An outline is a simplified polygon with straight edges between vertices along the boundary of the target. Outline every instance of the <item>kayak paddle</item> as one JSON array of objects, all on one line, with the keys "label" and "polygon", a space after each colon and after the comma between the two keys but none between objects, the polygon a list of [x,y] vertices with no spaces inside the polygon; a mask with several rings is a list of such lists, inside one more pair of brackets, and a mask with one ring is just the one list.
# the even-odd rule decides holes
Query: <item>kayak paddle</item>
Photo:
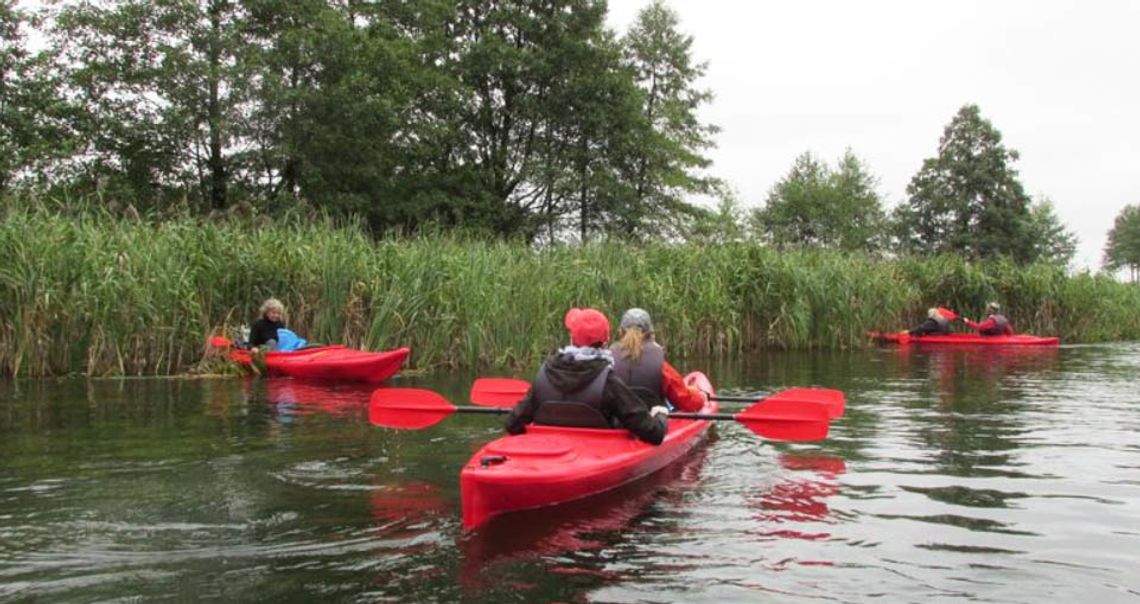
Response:
[{"label": "kayak paddle", "polygon": [[[711,399],[720,402],[732,402],[755,403],[774,401],[792,401],[819,403],[825,406],[830,419],[842,417],[845,409],[845,396],[842,391],[822,388],[790,388],[772,395],[753,397],[715,396]],[[479,378],[473,383],[469,399],[476,405],[490,407],[512,407],[522,399],[530,388],[530,384],[524,380],[507,378]]]},{"label": "kayak paddle", "polygon": [[227,348],[232,347],[234,343],[231,339],[220,336],[214,336],[208,339],[208,343],[210,346],[220,348]]},{"label": "kayak paddle", "polygon": [[838,389],[814,388],[791,388],[769,395],[757,395],[752,397],[742,396],[711,396],[712,400],[720,402],[757,403],[779,399],[784,399],[818,403],[824,405],[827,410],[829,419],[835,419],[843,416],[845,409],[845,394]]},{"label": "kayak paddle", "polygon": [[530,389],[530,383],[524,380],[508,378],[478,378],[473,383],[469,397],[475,405],[490,407],[504,407],[509,409],[519,402]]},{"label": "kayak paddle", "polygon": [[453,405],[441,395],[430,390],[409,388],[378,388],[370,396],[369,420],[371,424],[385,427],[416,430],[426,428],[436,424],[454,413],[478,413],[499,415],[509,413],[509,408],[462,406]]},{"label": "kayak paddle", "polygon": [[[829,430],[828,411],[824,406],[814,402],[805,403],[797,400],[784,400],[774,397],[737,413],[700,413],[674,412],[669,414],[669,418],[717,421],[737,421],[753,432],[770,440],[812,441],[826,438]],[[372,424],[385,427],[407,429],[421,429],[434,425],[454,413],[489,414],[508,414],[511,408],[500,406],[456,406],[439,394],[429,390],[405,388],[380,388],[372,393],[369,410],[369,420]]]}]

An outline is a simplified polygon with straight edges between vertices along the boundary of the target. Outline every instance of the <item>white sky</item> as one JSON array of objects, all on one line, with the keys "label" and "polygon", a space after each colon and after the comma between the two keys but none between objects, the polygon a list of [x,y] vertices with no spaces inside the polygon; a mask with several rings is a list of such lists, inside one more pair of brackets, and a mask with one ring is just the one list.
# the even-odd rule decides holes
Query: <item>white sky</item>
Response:
[{"label": "white sky", "polygon": [[[745,207],[761,206],[771,186],[789,170],[796,155],[809,150],[832,165],[849,146],[879,180],[879,190],[888,208],[904,201],[906,185],[925,159],[934,156],[944,128],[963,104],[974,103],[1003,136],[1003,143],[1022,155],[1014,165],[1028,194],[1052,198],[1061,221],[1080,238],[1074,267],[1098,269],[1107,233],[1123,206],[1140,203],[1140,1],[969,1],[731,0],[665,0],[680,18],[680,30],[694,37],[693,58],[709,62],[703,85],[717,96],[702,114],[705,121],[721,126],[711,172],[736,188]],[[622,34],[648,0],[609,0],[609,24]]]}]

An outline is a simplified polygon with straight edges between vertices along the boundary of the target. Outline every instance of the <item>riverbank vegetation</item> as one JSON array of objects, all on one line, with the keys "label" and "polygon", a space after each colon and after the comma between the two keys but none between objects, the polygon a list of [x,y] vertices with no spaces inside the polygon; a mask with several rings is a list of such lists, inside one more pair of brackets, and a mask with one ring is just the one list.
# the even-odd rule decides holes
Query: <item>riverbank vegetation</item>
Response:
[{"label": "riverbank vegetation", "polygon": [[302,216],[265,224],[238,217],[216,222],[199,218],[125,219],[97,212],[69,213],[6,206],[0,227],[0,374],[30,376],[82,372],[94,375],[151,375],[184,372],[206,357],[205,338],[249,322],[263,298],[276,295],[288,305],[290,325],[313,341],[339,342],[371,349],[411,346],[414,367],[530,367],[564,339],[561,314],[572,305],[594,305],[616,319],[627,306],[643,306],[652,311],[662,339],[673,355],[741,355],[760,348],[849,347],[865,345],[867,329],[897,329],[917,322],[929,305],[946,304],[969,316],[979,314],[987,300],[1001,300],[1018,331],[1059,335],[1068,343],[1140,338],[1140,288],[1099,275],[1069,273],[1053,264],[1018,266],[1007,260],[979,263],[948,255],[926,258],[880,259],[862,252],[775,248],[752,239],[630,246],[619,242],[544,247],[452,233],[375,239],[358,225],[333,225],[331,220]]},{"label": "riverbank vegetation", "polygon": [[[1077,242],[1045,197],[1030,199],[1014,165],[1019,156],[973,103],[961,106],[910,183],[905,201],[886,208],[870,167],[850,150],[833,166],[805,151],[763,200],[741,200],[712,171],[708,156],[718,129],[699,117],[713,96],[700,85],[705,70],[672,10],[661,0],[649,1],[625,33],[608,29],[603,0],[354,2],[210,0],[20,3],[0,0],[0,187],[0,374],[176,374],[203,359],[205,336],[247,322],[264,297],[277,295],[289,306],[292,326],[310,339],[378,349],[407,344],[418,367],[530,366],[562,338],[561,315],[569,305],[594,304],[614,316],[633,304],[653,311],[672,354],[743,354],[762,347],[849,347],[863,344],[866,330],[907,327],[937,303],[977,317],[987,300],[1000,300],[1019,331],[1059,335],[1068,342],[1140,338],[1138,289],[1095,274],[1068,272]],[[1140,266],[1132,214],[1117,220],[1105,258],[1110,269]]]}]

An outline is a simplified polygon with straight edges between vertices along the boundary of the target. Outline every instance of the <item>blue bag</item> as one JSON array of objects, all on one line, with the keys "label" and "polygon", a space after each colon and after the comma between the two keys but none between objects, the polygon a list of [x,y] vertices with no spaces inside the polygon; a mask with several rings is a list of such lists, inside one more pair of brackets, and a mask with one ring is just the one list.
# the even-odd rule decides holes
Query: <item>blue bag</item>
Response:
[{"label": "blue bag", "polygon": [[308,341],[300,337],[289,329],[281,328],[277,330],[277,351],[285,352],[294,351],[307,345]]}]

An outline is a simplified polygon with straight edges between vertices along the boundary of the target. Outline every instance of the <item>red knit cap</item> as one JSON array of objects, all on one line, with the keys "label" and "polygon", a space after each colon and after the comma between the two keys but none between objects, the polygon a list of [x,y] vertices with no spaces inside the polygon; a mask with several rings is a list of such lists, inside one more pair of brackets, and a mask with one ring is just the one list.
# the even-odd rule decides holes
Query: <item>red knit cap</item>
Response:
[{"label": "red knit cap", "polygon": [[596,309],[588,308],[584,309],[572,308],[565,314],[564,323],[570,334],[572,344],[576,346],[589,346],[594,344],[608,342],[610,333],[610,324],[605,315]]}]

